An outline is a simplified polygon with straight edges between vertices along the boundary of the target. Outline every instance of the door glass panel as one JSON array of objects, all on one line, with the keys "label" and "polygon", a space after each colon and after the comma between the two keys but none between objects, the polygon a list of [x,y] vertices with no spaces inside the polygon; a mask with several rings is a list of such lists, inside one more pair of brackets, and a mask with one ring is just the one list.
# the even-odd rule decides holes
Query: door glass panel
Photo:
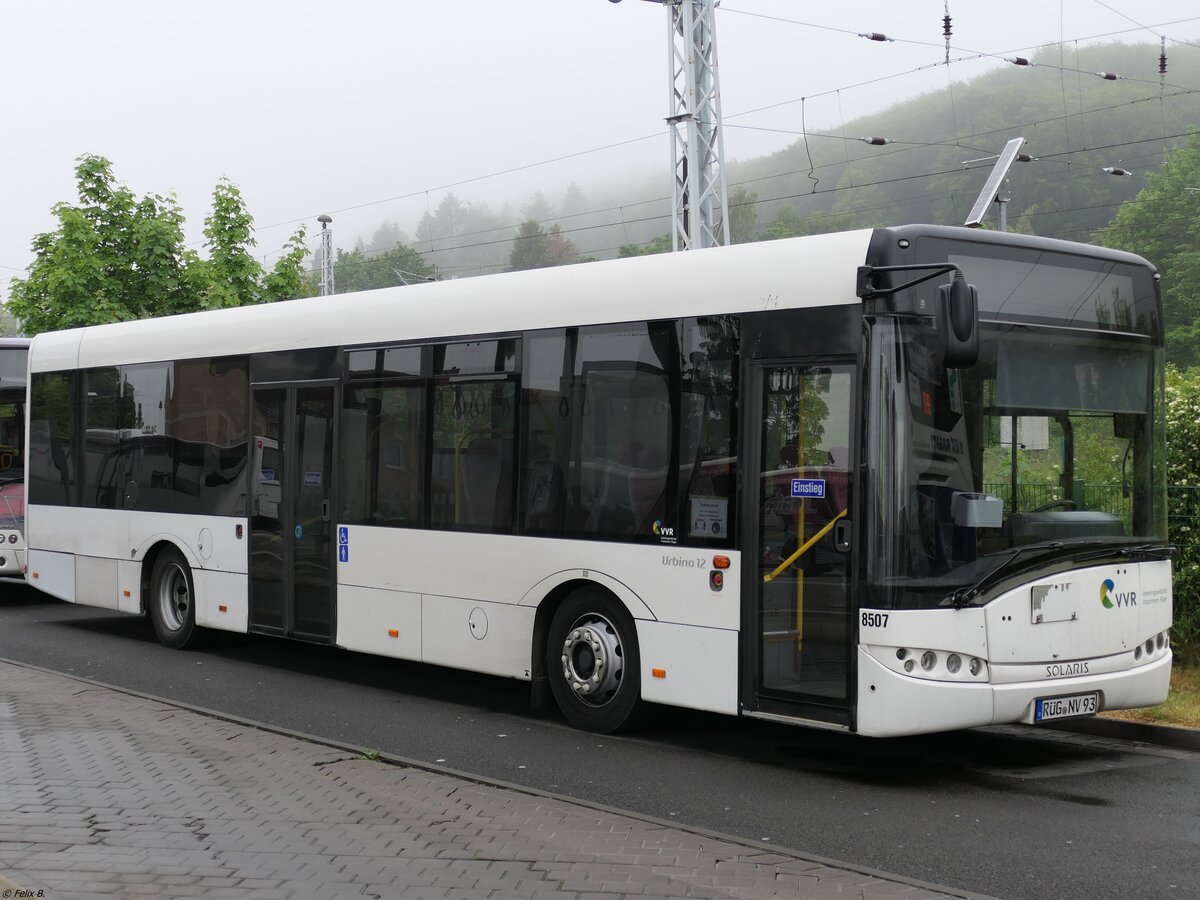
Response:
[{"label": "door glass panel", "polygon": [[251,438],[254,451],[252,475],[250,544],[251,556],[251,623],[256,626],[277,629],[284,629],[284,580],[286,548],[282,531],[283,500],[282,487],[285,482],[285,457],[287,449],[284,439],[284,420],[286,391],[282,389],[255,390],[253,400],[253,429]]},{"label": "door glass panel", "polygon": [[784,366],[763,368],[762,453],[759,491],[761,688],[764,694],[809,696],[826,701],[845,701],[847,697],[850,625],[847,592],[850,491],[850,415],[852,407],[852,369],[845,366]]},{"label": "door glass panel", "polygon": [[295,499],[292,525],[294,562],[293,567],[294,631],[306,635],[329,636],[331,628],[332,569],[332,527],[330,503],[330,478],[333,450],[333,389],[328,386],[296,389],[295,437],[297,449],[297,465],[290,477]]}]

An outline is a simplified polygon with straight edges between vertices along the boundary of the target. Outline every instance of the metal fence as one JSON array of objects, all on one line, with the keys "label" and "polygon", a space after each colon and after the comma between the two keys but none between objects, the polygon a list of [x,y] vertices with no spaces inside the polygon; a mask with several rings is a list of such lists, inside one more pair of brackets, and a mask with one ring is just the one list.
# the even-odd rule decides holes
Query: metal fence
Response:
[{"label": "metal fence", "polygon": [[1200,487],[1188,485],[1174,485],[1168,487],[1168,514],[1169,532],[1171,541],[1182,550],[1194,548],[1200,552]]}]

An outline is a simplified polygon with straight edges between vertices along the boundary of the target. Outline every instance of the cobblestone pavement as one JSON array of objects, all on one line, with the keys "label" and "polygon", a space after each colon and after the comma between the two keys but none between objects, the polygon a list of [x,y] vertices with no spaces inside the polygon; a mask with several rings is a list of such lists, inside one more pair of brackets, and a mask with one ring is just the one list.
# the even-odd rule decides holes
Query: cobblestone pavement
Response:
[{"label": "cobblestone pavement", "polygon": [[726,837],[445,772],[394,764],[35,669],[0,661],[0,897],[66,898],[101,896],[304,898],[370,897],[611,900],[621,897],[725,898],[962,897],[966,894],[834,864],[787,850],[764,848]]}]

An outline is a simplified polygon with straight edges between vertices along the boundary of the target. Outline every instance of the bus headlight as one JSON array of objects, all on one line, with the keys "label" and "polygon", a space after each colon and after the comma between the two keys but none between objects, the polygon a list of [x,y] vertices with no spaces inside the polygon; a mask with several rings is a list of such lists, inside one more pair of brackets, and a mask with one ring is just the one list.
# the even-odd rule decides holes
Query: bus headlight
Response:
[{"label": "bus headlight", "polygon": [[918,679],[962,683],[979,683],[988,681],[989,673],[986,660],[966,653],[943,649],[865,645],[860,648],[891,671]]}]

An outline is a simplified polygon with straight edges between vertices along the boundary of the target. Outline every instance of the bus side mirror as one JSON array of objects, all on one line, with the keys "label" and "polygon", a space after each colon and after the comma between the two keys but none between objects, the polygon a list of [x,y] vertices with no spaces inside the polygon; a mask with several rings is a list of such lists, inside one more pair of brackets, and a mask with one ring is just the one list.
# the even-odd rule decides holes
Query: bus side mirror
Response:
[{"label": "bus side mirror", "polygon": [[977,288],[967,283],[961,272],[956,271],[950,284],[938,288],[937,325],[942,361],[946,367],[956,369],[969,368],[977,362],[979,353],[978,313]]}]

